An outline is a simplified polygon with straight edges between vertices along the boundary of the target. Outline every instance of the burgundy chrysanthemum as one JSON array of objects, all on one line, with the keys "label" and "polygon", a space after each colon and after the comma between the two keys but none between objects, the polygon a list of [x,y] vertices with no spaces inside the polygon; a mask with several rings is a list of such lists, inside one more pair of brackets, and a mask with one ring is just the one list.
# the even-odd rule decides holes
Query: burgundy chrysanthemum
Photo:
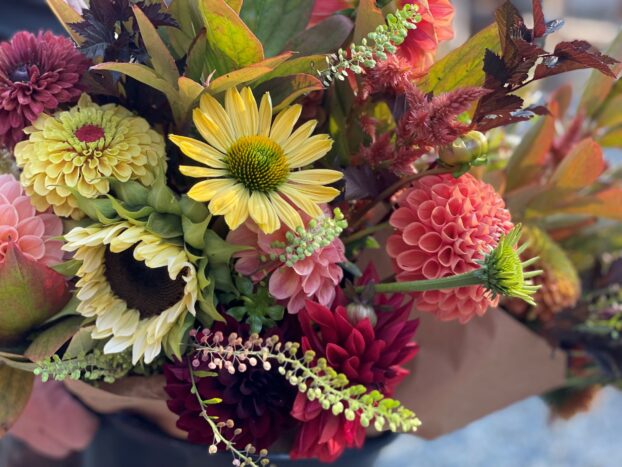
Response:
[{"label": "burgundy chrysanthemum", "polygon": [[24,138],[23,129],[36,120],[39,115],[45,111],[54,111],[61,104],[75,101],[81,93],[79,82],[91,62],[77,50],[69,39],[44,31],[36,35],[23,31],[15,34],[11,40],[0,44],[0,143],[11,147]]},{"label": "burgundy chrysanthemum", "polygon": [[[269,448],[285,430],[292,427],[294,422],[289,414],[296,394],[296,388],[291,385],[276,371],[276,365],[269,371],[265,371],[262,366],[253,367],[249,365],[245,372],[237,371],[231,375],[226,369],[218,371],[217,376],[200,376],[200,372],[213,372],[206,362],[192,368],[199,394],[204,401],[214,398],[222,399],[221,403],[209,405],[207,411],[209,415],[218,417],[219,422],[234,421],[235,429],[223,428],[223,434],[229,439],[234,438],[235,445],[241,450],[249,443],[258,449]],[[177,427],[188,433],[188,440],[193,443],[209,445],[213,444],[213,435],[206,422],[201,416],[201,409],[195,394],[191,393],[192,382],[187,357],[182,362],[166,365],[164,371],[167,383],[165,389],[169,396],[168,405],[169,409],[178,415]],[[248,336],[248,326],[239,324],[229,318],[227,326],[217,325],[210,331],[221,331],[226,335],[235,332],[242,336]],[[236,428],[242,429],[241,434],[233,435]],[[201,341],[201,332],[196,339]]]},{"label": "burgundy chrysanthemum", "polygon": [[[352,384],[361,384],[370,389],[376,389],[388,396],[392,394],[396,386],[409,373],[401,365],[413,358],[419,348],[412,340],[418,325],[418,320],[408,320],[412,304],[399,295],[389,296],[379,295],[373,305],[379,320],[374,327],[368,317],[354,323],[349,319],[346,308],[339,306],[334,311],[310,301],[298,315],[303,332],[302,345],[304,350],[314,350],[319,357],[325,357],[332,368],[346,375]],[[324,462],[331,462],[338,458],[347,447],[362,447],[366,431],[357,420],[349,422],[342,416],[334,416],[332,412],[323,410],[317,401],[309,401],[304,394],[298,394],[291,415],[302,422],[291,453],[292,459],[317,458]],[[373,271],[369,270],[364,280],[369,281],[375,277]]]}]

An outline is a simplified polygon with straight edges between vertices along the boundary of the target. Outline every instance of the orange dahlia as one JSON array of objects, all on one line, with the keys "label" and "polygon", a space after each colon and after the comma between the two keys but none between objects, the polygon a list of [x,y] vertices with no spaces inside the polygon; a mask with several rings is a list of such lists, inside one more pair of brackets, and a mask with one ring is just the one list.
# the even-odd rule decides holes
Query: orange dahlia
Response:
[{"label": "orange dahlia", "polygon": [[[468,272],[480,268],[478,263],[488,251],[496,246],[501,236],[508,233],[513,227],[509,213],[502,199],[491,186],[467,174],[456,179],[450,174],[422,177],[401,194],[398,201],[398,209],[391,215],[390,222],[397,232],[389,238],[387,245],[388,254],[392,257],[399,281],[410,281],[426,279],[435,279]],[[415,306],[418,310],[433,313],[443,320],[458,320],[463,324],[475,316],[482,316],[489,306],[496,306],[498,298],[493,299],[483,287],[479,285],[415,293]]]}]

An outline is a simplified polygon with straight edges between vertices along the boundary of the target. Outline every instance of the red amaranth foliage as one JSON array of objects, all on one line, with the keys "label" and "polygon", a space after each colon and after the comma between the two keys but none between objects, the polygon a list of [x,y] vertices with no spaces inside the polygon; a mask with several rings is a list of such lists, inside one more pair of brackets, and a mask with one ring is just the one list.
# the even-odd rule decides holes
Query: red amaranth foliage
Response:
[{"label": "red amaranth foliage", "polygon": [[390,55],[385,61],[378,61],[375,67],[370,69],[366,69],[361,82],[358,95],[359,99],[364,100],[368,99],[371,95],[378,94],[398,95],[406,92],[408,88],[412,87],[412,81],[416,78],[411,65],[406,59],[396,55]]}]

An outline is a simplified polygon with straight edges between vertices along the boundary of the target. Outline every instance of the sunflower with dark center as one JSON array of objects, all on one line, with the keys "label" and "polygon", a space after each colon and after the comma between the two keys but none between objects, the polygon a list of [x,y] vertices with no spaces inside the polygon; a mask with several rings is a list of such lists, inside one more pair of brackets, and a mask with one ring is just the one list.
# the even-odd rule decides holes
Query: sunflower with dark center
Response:
[{"label": "sunflower with dark center", "polygon": [[104,349],[104,353],[119,353],[132,346],[134,364],[144,358],[145,363],[150,363],[167,347],[177,343],[169,342],[169,332],[189,314],[196,315],[195,307],[199,290],[195,265],[191,261],[182,247],[169,243],[138,226],[133,226],[125,221],[106,226],[96,224],[89,227],[76,227],[65,235],[66,243],[63,250],[75,252],[74,258],[83,262],[76,275],[80,278],[77,284],[77,297],[80,301],[77,311],[85,317],[97,317],[92,337],[96,339],[108,339]]},{"label": "sunflower with dark center", "polygon": [[[287,429],[293,428],[295,423],[289,414],[298,390],[277,372],[276,364],[269,372],[260,365],[254,367],[249,364],[245,372],[237,371],[231,375],[227,370],[220,370],[213,376],[199,376],[203,372],[207,374],[215,374],[208,367],[207,361],[193,368],[194,378],[200,397],[204,400],[215,398],[222,399],[221,403],[206,406],[209,416],[218,417],[218,421],[233,420],[236,428],[242,428],[242,432],[234,437],[235,445],[240,449],[250,443],[257,449],[269,448]],[[213,433],[206,427],[196,395],[192,393],[192,382],[188,359],[164,367],[164,372],[167,382],[165,389],[169,397],[168,408],[179,416],[177,427],[188,433],[188,440],[193,443],[209,445],[213,444]],[[210,332],[222,331],[225,336],[233,332],[245,337],[249,337],[249,326],[235,322],[231,317],[227,317],[227,324],[217,323]],[[298,326],[293,319],[286,319],[283,325],[286,329],[287,336],[280,335],[282,341],[293,337],[292,333],[298,335]],[[230,439],[234,436],[233,429],[225,428],[225,435]]]},{"label": "sunflower with dark center", "polygon": [[37,209],[43,211],[52,206],[57,215],[79,218],[83,215],[74,196],[68,188],[74,188],[82,197],[95,198],[109,192],[111,178],[121,181],[136,180],[146,186],[151,185],[157,176],[165,170],[165,149],[163,137],[151,128],[146,120],[115,104],[95,105],[85,93],[75,107],[52,116],[44,114],[29,127],[24,130],[30,139],[18,143],[15,149],[16,160],[23,169],[21,180]]},{"label": "sunflower with dark center", "polygon": [[57,109],[59,105],[77,100],[81,92],[79,83],[91,62],[76,49],[69,39],[47,32],[36,35],[29,32],[18,32],[11,40],[0,44],[0,142],[11,148],[24,138],[23,129],[38,118],[44,111],[51,112]]}]

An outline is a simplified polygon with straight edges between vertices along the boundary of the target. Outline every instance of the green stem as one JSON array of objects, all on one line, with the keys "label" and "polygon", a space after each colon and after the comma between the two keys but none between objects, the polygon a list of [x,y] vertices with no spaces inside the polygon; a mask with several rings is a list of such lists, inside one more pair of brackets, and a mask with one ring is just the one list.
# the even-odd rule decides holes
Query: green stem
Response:
[{"label": "green stem", "polygon": [[348,244],[361,239],[372,234],[390,227],[389,222],[385,222],[380,224],[363,229],[343,239],[343,244]]},{"label": "green stem", "polygon": [[[402,282],[382,283],[373,285],[374,291],[380,293],[418,292],[454,288],[477,285],[482,285],[483,283],[476,270],[469,272],[452,276],[445,277],[437,279]],[[359,286],[355,288],[356,292],[361,292],[368,286]]]}]

